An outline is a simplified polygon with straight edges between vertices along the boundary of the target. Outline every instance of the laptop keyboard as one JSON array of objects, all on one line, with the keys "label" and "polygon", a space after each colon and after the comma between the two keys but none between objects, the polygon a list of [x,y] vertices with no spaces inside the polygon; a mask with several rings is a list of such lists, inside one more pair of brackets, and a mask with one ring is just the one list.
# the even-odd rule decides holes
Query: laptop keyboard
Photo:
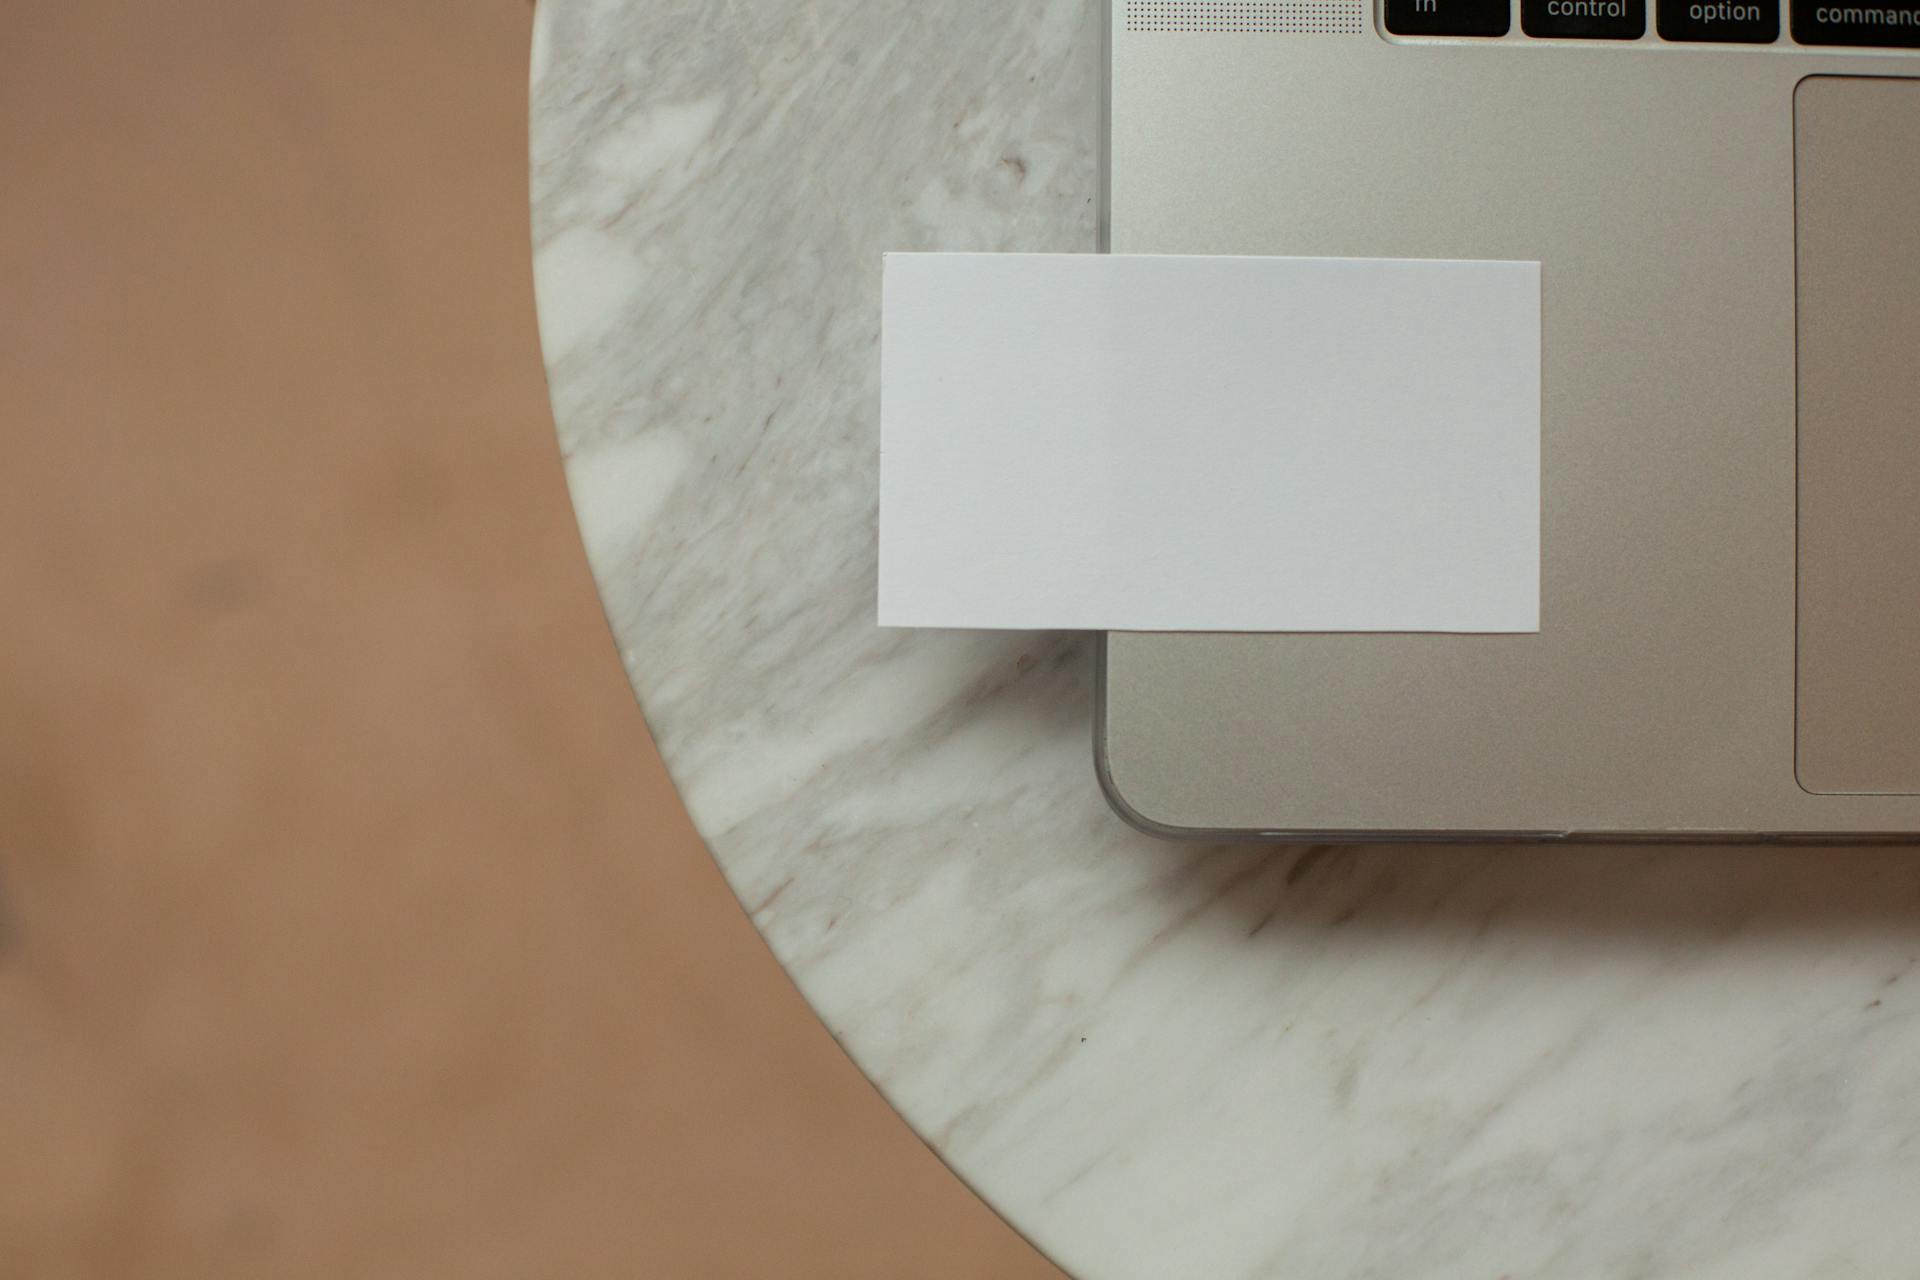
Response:
[{"label": "laptop keyboard", "polygon": [[[1920,48],[1920,0],[1791,0],[1790,37],[1795,44],[1820,47]],[[1781,38],[1783,0],[1652,0],[1657,37],[1662,41],[1696,43],[1773,44]],[[1649,0],[1520,0],[1521,29],[1528,37],[1587,40],[1639,40],[1646,34]],[[1510,0],[1385,0],[1385,26],[1390,33],[1409,36],[1498,37],[1508,34],[1511,22]]]}]

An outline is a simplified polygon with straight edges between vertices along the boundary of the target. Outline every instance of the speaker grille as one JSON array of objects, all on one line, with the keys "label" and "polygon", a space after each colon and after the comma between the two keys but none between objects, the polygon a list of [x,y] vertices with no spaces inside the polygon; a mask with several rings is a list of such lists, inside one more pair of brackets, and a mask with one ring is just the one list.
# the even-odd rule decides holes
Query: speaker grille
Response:
[{"label": "speaker grille", "polygon": [[1362,34],[1365,26],[1365,0],[1125,0],[1124,29],[1133,32],[1208,33]]}]

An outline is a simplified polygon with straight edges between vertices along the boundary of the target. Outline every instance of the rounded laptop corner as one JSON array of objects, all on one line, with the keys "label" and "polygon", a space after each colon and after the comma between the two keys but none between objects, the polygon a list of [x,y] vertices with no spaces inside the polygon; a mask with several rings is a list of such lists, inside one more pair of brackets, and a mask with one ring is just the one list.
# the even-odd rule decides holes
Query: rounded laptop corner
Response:
[{"label": "rounded laptop corner", "polygon": [[1095,772],[1100,790],[1111,810],[1125,823],[1139,832],[1158,839],[1191,841],[1219,834],[1205,829],[1159,820],[1143,812],[1120,788],[1113,775],[1105,737],[1104,733],[1096,738],[1094,753]]}]

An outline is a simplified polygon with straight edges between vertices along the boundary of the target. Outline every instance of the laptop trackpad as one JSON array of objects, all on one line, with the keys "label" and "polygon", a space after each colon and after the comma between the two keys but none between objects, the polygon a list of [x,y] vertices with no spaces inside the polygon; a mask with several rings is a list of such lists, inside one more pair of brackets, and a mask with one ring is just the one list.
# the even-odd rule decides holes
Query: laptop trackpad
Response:
[{"label": "laptop trackpad", "polygon": [[1820,793],[1920,793],[1920,80],[1814,77],[1801,81],[1795,96],[1798,391],[1798,590],[1796,767],[1802,787]]}]

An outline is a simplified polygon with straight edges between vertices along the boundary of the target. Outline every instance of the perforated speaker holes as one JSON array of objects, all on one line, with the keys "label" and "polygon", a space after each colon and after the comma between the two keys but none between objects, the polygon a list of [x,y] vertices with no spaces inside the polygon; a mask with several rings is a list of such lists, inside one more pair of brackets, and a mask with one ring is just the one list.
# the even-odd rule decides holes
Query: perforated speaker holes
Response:
[{"label": "perforated speaker holes", "polygon": [[1204,33],[1338,34],[1360,34],[1364,31],[1365,7],[1357,0],[1127,0],[1124,11],[1124,25],[1129,32]]}]

